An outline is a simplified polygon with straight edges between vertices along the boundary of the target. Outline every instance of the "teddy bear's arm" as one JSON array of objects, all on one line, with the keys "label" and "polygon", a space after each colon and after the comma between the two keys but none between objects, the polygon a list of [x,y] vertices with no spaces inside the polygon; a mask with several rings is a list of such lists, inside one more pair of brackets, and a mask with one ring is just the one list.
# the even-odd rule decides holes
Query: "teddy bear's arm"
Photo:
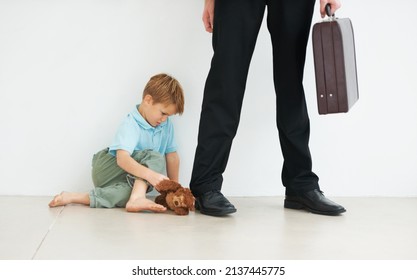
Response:
[{"label": "teddy bear's arm", "polygon": [[189,210],[186,208],[175,208],[174,211],[177,215],[187,215],[189,214]]}]

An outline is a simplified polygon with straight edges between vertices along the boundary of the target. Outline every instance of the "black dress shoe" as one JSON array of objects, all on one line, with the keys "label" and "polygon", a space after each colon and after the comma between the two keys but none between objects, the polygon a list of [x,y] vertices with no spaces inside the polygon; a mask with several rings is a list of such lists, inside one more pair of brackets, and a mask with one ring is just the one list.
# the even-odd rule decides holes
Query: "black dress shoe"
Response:
[{"label": "black dress shoe", "polygon": [[325,215],[337,215],[346,212],[344,207],[326,198],[320,190],[316,189],[296,196],[291,196],[287,195],[284,201],[284,207],[294,209],[305,209],[313,213]]},{"label": "black dress shoe", "polygon": [[224,216],[233,213],[237,211],[236,209],[220,191],[209,191],[196,198],[195,203],[195,208],[203,214],[213,216]]}]

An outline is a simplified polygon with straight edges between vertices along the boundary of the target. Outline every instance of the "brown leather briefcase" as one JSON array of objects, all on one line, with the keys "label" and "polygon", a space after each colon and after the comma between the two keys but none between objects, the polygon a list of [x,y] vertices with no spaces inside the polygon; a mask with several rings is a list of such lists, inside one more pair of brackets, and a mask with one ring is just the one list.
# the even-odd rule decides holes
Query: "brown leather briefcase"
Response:
[{"label": "brown leather briefcase", "polygon": [[356,60],[353,26],[349,18],[335,18],[335,16],[330,14],[330,5],[326,5],[326,12],[330,19],[314,24],[312,38],[317,95],[319,114],[325,114],[347,112],[355,103],[359,97],[358,90]]}]

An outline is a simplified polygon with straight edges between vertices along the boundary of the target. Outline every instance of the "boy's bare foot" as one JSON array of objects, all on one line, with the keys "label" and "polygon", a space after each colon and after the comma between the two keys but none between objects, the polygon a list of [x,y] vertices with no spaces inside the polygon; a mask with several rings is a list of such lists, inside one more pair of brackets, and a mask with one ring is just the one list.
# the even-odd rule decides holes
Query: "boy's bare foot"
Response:
[{"label": "boy's bare foot", "polygon": [[57,194],[49,204],[49,207],[53,207],[64,206],[71,203],[76,203],[78,204],[89,205],[90,203],[89,193],[81,193],[67,192],[63,191],[58,196]]},{"label": "boy's bare foot", "polygon": [[68,196],[68,193],[64,192],[59,193],[61,194],[55,196],[51,202],[49,203],[49,207],[53,207],[64,206],[70,203]]},{"label": "boy's bare foot", "polygon": [[126,210],[129,212],[137,212],[144,211],[148,210],[154,212],[163,212],[167,210],[166,207],[165,207],[150,200],[146,198],[137,198],[133,200],[129,200],[127,204],[126,205]]}]

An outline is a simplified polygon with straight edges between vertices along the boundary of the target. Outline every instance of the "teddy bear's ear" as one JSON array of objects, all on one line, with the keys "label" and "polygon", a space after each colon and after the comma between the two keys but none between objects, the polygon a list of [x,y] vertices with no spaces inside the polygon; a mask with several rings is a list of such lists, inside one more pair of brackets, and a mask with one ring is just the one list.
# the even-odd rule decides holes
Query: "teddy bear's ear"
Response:
[{"label": "teddy bear's ear", "polygon": [[156,187],[156,189],[160,192],[176,191],[177,189],[182,188],[180,184],[174,181],[170,180],[162,180]]},{"label": "teddy bear's ear", "polygon": [[186,188],[184,188],[185,200],[186,204],[191,211],[194,211],[195,209],[195,199],[190,189]]},{"label": "teddy bear's ear", "polygon": [[162,205],[168,208],[168,206],[166,200],[166,193],[164,193],[160,195],[155,198],[155,203]]}]

